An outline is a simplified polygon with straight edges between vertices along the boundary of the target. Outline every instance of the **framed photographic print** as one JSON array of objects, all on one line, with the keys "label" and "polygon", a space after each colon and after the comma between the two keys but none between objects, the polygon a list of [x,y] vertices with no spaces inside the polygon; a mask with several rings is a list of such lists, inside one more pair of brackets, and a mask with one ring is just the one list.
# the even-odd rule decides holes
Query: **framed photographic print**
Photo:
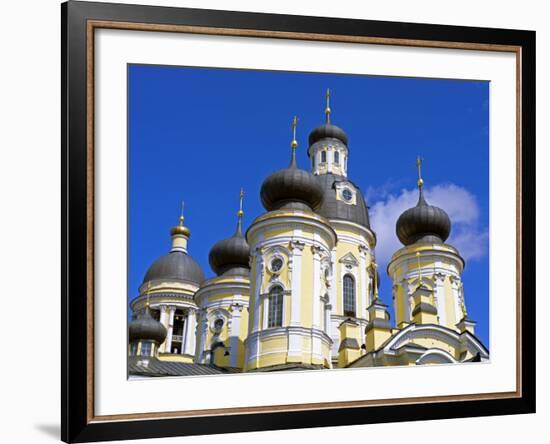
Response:
[{"label": "framed photographic print", "polygon": [[62,438],[66,443],[535,412],[535,33],[524,31],[68,1],[62,5],[63,262],[62,267]]}]

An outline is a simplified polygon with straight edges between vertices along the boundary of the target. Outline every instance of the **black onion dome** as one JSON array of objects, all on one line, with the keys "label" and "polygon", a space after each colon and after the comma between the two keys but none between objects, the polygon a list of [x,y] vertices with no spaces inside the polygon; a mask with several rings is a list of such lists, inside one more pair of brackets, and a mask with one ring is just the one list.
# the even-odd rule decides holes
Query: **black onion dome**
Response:
[{"label": "black onion dome", "polygon": [[181,251],[173,251],[161,257],[154,262],[146,272],[143,283],[157,280],[172,281],[185,281],[200,285],[204,280],[204,274],[199,264],[191,257],[187,254]]},{"label": "black onion dome", "polygon": [[409,245],[418,242],[443,243],[449,236],[451,229],[451,224],[450,219],[446,212],[440,208],[428,204],[424,198],[422,186],[421,188],[418,202],[416,206],[407,210],[399,216],[396,226],[396,233],[400,241],[405,245]]},{"label": "black onion dome", "polygon": [[209,256],[209,262],[212,269],[217,275],[228,273],[235,274],[249,274],[249,264],[250,248],[245,238],[242,233],[241,226],[241,221],[239,217],[237,229],[234,235],[226,239],[221,240],[214,245],[210,251]]},{"label": "black onion dome", "polygon": [[155,341],[160,344],[163,343],[166,338],[167,332],[166,328],[160,322],[155,320],[151,315],[148,307],[146,307],[144,314],[131,321],[129,325],[129,342],[133,342],[141,340],[148,340]]},{"label": "black onion dome", "polygon": [[354,187],[356,191],[356,205],[350,205],[336,198],[336,184],[339,182],[351,182],[346,177],[332,174],[321,174],[314,177],[323,189],[323,199],[320,205],[315,207],[315,211],[322,216],[328,219],[337,219],[344,220],[356,223],[370,229],[370,224],[368,210],[363,194],[357,186]]},{"label": "black onion dome", "polygon": [[314,129],[313,129],[309,135],[309,144],[310,146],[320,140],[328,138],[334,138],[339,140],[347,146],[348,144],[348,138],[344,130],[335,125],[330,123],[326,123]]},{"label": "black onion dome", "polygon": [[321,204],[323,196],[323,190],[313,175],[309,172],[298,168],[296,164],[295,151],[293,148],[292,160],[288,168],[277,171],[266,178],[261,187],[261,198],[263,206],[269,211],[278,209],[283,207],[301,209],[313,209]]}]

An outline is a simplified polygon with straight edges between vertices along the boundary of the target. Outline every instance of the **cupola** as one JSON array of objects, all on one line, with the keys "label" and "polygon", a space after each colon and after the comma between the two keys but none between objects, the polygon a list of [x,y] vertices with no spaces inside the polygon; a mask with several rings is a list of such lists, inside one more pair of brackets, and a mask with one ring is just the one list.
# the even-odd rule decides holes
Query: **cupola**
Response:
[{"label": "cupola", "polygon": [[209,256],[209,262],[212,269],[217,275],[248,275],[250,272],[249,264],[250,248],[242,232],[243,202],[244,193],[241,188],[240,197],[240,205],[238,213],[238,219],[235,233],[230,237],[217,242],[210,251]]},{"label": "cupola", "polygon": [[308,155],[311,160],[312,166],[312,173],[315,175],[333,174],[339,176],[347,176],[348,147],[348,138],[344,130],[331,123],[331,105],[330,107],[331,91],[327,89],[326,96],[325,123],[313,129],[309,135],[309,142]]},{"label": "cupola", "polygon": [[451,224],[450,219],[446,212],[440,208],[428,204],[425,199],[423,189],[424,182],[421,176],[421,165],[422,161],[419,156],[417,163],[419,177],[418,181],[419,197],[416,206],[408,209],[399,216],[396,226],[396,234],[400,241],[405,245],[410,245],[417,242],[436,243],[443,243],[449,236],[451,229]]},{"label": "cupola", "polygon": [[291,143],[292,152],[290,165],[286,168],[278,171],[266,178],[261,187],[261,198],[263,206],[269,211],[281,209],[296,209],[310,211],[315,207],[321,204],[323,195],[323,191],[319,183],[312,174],[297,167],[296,156],[296,150],[298,146],[296,139],[296,133],[297,119],[295,116],[292,124],[293,132],[293,139]]}]

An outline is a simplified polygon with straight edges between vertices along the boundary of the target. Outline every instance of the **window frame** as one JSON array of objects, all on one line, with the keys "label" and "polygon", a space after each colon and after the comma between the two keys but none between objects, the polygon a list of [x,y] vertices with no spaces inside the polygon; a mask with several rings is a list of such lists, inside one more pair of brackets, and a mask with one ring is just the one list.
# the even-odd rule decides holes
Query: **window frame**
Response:
[{"label": "window frame", "polygon": [[[283,323],[284,297],[284,288],[278,284],[271,287],[267,295],[267,317],[266,321],[267,328],[273,328],[282,327]],[[272,307],[275,307],[274,300],[276,296],[281,301],[277,301],[278,310],[277,311]],[[275,293],[277,290],[277,294]]]},{"label": "window frame", "polygon": [[[356,287],[356,280],[354,276],[350,273],[345,273],[342,279],[342,292],[343,312],[344,316],[357,317],[357,307],[356,294],[357,296]],[[349,279],[351,282],[351,299],[353,310],[348,310],[350,307],[350,296],[346,294],[346,281]]]}]

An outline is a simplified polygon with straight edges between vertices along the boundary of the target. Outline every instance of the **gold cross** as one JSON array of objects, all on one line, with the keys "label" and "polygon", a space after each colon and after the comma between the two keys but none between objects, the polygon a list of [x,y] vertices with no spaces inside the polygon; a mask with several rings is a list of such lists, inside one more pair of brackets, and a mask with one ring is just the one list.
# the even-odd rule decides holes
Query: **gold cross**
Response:
[{"label": "gold cross", "polygon": [[418,180],[417,182],[419,187],[422,187],[423,185],[423,181],[421,173],[421,169],[422,163],[424,159],[419,156],[417,156],[416,163],[418,171]]},{"label": "gold cross", "polygon": [[291,144],[291,146],[293,149],[297,148],[298,144],[296,138],[296,131],[297,123],[298,121],[297,116],[294,116],[292,123],[293,137]]},{"label": "gold cross", "polygon": [[326,117],[326,123],[330,123],[330,115],[331,111],[330,104],[330,98],[331,94],[330,89],[327,88],[326,95],[326,107],[325,111]]},{"label": "gold cross", "polygon": [[181,204],[181,211],[179,219],[180,225],[181,226],[183,226],[184,220],[184,202],[182,199]]},{"label": "gold cross", "polygon": [[239,194],[240,199],[238,216],[240,219],[243,215],[243,205],[244,191],[242,187]]}]

